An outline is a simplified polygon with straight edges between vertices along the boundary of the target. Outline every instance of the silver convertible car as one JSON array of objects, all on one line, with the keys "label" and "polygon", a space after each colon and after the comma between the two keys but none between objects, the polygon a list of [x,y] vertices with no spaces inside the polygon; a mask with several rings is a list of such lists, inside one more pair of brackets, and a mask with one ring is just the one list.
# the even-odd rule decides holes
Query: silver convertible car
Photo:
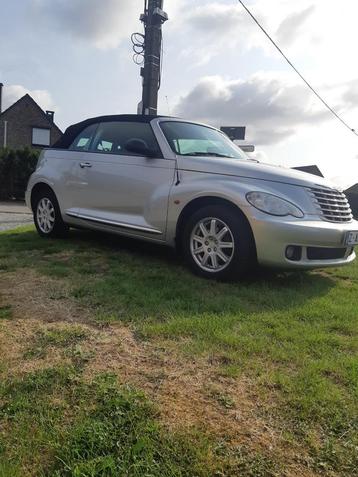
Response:
[{"label": "silver convertible car", "polygon": [[39,234],[44,237],[62,236],[72,227],[86,228],[110,232],[176,247],[181,251],[190,267],[202,276],[225,280],[243,277],[256,264],[278,268],[299,269],[347,265],[355,259],[354,246],[358,244],[358,222],[354,220],[348,201],[343,193],[323,178],[285,168],[267,165],[251,160],[222,132],[212,127],[175,118],[131,115],[119,115],[94,118],[69,127],[59,143],[41,153],[36,170],[29,180],[26,196],[27,205],[33,210],[35,223]]}]

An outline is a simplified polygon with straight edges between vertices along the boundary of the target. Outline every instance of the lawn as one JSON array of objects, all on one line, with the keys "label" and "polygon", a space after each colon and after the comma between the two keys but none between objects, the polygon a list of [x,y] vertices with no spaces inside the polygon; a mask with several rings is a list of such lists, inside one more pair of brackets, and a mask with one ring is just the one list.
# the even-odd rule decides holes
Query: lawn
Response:
[{"label": "lawn", "polygon": [[243,282],[232,284],[210,282],[191,275],[172,251],[155,246],[89,232],[72,231],[67,240],[42,240],[30,227],[0,234],[0,476],[285,476],[358,476],[358,263],[346,268],[302,273],[261,272]]}]

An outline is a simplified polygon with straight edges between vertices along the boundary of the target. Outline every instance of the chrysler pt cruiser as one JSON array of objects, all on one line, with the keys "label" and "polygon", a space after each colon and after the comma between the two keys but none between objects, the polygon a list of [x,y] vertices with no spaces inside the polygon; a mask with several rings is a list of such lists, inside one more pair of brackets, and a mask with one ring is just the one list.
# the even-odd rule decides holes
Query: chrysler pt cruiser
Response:
[{"label": "chrysler pt cruiser", "polygon": [[252,161],[222,132],[210,126],[174,118],[130,115],[96,117],[69,127],[62,138],[54,147],[41,153],[36,170],[29,180],[26,196],[27,205],[32,209],[37,230],[42,237],[62,236],[72,227],[86,228],[114,233],[164,244],[180,249],[188,264],[198,275],[223,280],[243,277],[255,264],[288,269],[307,269],[350,264],[355,258],[354,246],[358,244],[358,222],[354,220],[349,204],[344,194],[325,179],[301,172]]}]

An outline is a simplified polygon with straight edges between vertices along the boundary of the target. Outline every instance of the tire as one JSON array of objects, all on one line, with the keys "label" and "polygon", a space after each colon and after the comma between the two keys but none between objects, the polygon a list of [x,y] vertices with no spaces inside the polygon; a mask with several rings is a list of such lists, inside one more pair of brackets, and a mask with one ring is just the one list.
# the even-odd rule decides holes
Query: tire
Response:
[{"label": "tire", "polygon": [[67,235],[69,228],[63,221],[57,199],[54,193],[50,189],[39,192],[36,196],[34,203],[34,208],[33,215],[36,228],[40,236],[48,238],[63,237]]},{"label": "tire", "polygon": [[182,237],[182,250],[187,263],[194,273],[200,276],[221,281],[233,281],[247,276],[256,264],[256,251],[254,239],[250,226],[240,212],[223,205],[213,205],[201,208],[190,217],[185,225]]}]

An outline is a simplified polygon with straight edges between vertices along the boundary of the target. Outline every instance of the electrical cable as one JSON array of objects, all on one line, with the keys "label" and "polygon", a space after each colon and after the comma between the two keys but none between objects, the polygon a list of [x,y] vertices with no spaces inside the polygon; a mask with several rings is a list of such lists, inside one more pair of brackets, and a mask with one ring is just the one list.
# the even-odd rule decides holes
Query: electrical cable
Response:
[{"label": "electrical cable", "polygon": [[242,0],[238,0],[238,1],[246,11],[252,19],[262,31],[287,62],[303,81],[314,94],[333,115],[348,129],[354,134],[358,137],[358,133],[355,129],[350,127],[348,123],[332,108],[327,102],[314,88],[305,78],[289,59],[278,45],[249,9]]},{"label": "electrical cable", "polygon": [[144,63],[145,43],[145,37],[143,34],[139,33],[134,33],[131,35],[131,39],[134,53],[133,56],[133,60],[136,64],[140,66]]}]

